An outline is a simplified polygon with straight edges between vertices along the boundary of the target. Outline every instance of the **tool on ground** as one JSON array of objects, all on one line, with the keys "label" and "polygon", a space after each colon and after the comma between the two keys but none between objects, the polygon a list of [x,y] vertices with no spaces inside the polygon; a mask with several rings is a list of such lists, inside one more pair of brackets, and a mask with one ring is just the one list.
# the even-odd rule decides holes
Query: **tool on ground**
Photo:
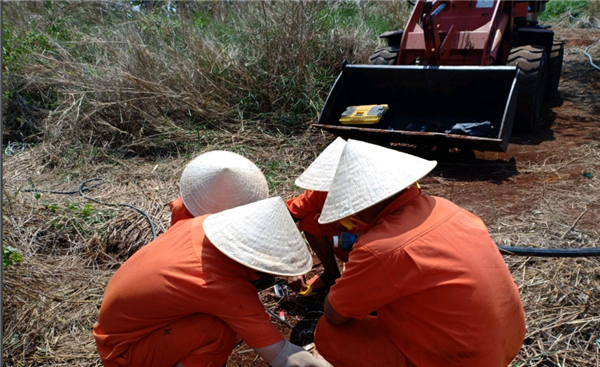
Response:
[{"label": "tool on ground", "polygon": [[287,296],[289,293],[288,286],[283,284],[275,284],[274,287],[274,291],[277,296],[281,298]]},{"label": "tool on ground", "polygon": [[308,284],[305,284],[301,289],[299,293],[303,296],[309,296],[311,293],[312,295],[313,290],[312,286]]},{"label": "tool on ground", "polygon": [[325,284],[321,278],[320,275],[315,275],[305,283],[305,284],[300,291],[300,295],[305,296],[309,296],[315,291],[324,287],[325,287]]}]

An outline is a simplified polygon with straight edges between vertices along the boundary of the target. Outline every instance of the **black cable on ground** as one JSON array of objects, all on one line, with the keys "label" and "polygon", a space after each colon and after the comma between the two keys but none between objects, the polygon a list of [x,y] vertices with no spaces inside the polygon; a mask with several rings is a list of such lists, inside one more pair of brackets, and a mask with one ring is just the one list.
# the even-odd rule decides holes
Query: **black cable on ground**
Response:
[{"label": "black cable on ground", "polygon": [[[121,203],[116,204],[103,202],[85,195],[83,192],[94,188],[98,186],[104,182],[104,178],[93,178],[84,181],[80,184],[77,190],[71,191],[57,191],[47,190],[31,189],[21,190],[24,192],[50,193],[53,194],[78,194],[83,197],[89,200],[103,205],[116,207],[121,206],[130,208],[145,216],[149,223],[152,231],[153,239],[157,237],[154,224],[152,220],[149,215],[139,208],[129,204]],[[97,182],[90,186],[86,187],[86,183],[87,184],[91,182]]]},{"label": "black cable on ground", "polygon": [[272,316],[282,323],[293,331],[297,333],[302,343],[308,342],[312,342],[314,339],[312,330],[300,330],[289,323],[285,320],[281,318],[275,313],[271,310],[268,307],[264,306],[266,311]]},{"label": "black cable on ground", "polygon": [[299,334],[302,332],[285,320],[281,319],[277,314],[265,306],[265,310],[272,316],[291,329]]},{"label": "black cable on ground", "polygon": [[600,247],[571,249],[549,248],[536,248],[522,247],[502,246],[498,246],[501,253],[505,255],[530,256],[543,257],[595,257],[600,256]]}]

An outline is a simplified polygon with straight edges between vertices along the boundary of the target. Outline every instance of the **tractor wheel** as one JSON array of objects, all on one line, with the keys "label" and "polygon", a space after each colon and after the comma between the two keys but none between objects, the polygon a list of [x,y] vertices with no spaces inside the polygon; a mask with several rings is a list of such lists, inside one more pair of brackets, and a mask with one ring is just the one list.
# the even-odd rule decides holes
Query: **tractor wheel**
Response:
[{"label": "tractor wheel", "polygon": [[536,127],[540,118],[540,113],[544,96],[547,67],[546,62],[546,52],[544,47],[534,46],[529,45],[517,47],[511,50],[507,63],[507,65],[518,66],[519,72],[517,87],[517,97],[514,130],[529,131],[533,131]]},{"label": "tractor wheel", "polygon": [[550,55],[549,54],[548,71],[545,91],[544,100],[546,102],[550,102],[554,100],[558,95],[558,88],[560,80],[561,73],[564,54],[564,46],[562,41],[554,41]]},{"label": "tractor wheel", "polygon": [[370,56],[369,60],[369,64],[374,65],[395,65],[398,57],[399,49],[398,47],[386,47],[378,49]]}]

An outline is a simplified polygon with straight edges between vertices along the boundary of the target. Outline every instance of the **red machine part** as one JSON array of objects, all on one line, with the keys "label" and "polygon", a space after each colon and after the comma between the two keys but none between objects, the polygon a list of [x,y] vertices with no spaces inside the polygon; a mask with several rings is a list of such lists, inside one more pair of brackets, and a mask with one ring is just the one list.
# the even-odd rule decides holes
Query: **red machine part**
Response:
[{"label": "red machine part", "polygon": [[398,65],[409,65],[417,63],[421,65],[505,65],[511,46],[511,32],[517,18],[527,21],[536,20],[539,7],[539,2],[482,0],[464,1],[444,1],[440,0],[430,1],[421,0],[416,3],[401,40],[397,62]]}]

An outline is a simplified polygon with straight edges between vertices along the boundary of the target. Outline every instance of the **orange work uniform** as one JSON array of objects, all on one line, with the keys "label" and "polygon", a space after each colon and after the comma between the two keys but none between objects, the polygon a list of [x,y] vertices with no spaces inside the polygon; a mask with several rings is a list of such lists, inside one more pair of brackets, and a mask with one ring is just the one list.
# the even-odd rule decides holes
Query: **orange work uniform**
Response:
[{"label": "orange work uniform", "polygon": [[[337,236],[342,232],[358,233],[363,230],[366,226],[355,222],[356,228],[350,231],[343,226],[340,222],[336,222],[325,224],[318,223],[318,219],[321,213],[327,196],[327,192],[310,190],[306,190],[301,194],[286,201],[286,204],[289,212],[297,221],[298,229],[311,234],[317,237],[324,237],[328,238],[329,243],[333,244],[333,236]],[[340,260],[344,262],[348,261],[348,252],[343,251],[338,248],[333,248],[334,253]]]},{"label": "orange work uniform", "polygon": [[[478,217],[442,198],[422,196],[418,188],[409,188],[381,212],[355,244],[344,272],[331,289],[329,299],[331,306],[341,315],[352,319],[338,327],[330,324],[322,317],[317,326],[315,343],[320,353],[336,366],[386,365],[428,367],[456,366],[467,367],[506,367],[519,351],[525,334],[524,312],[517,287],[503,259],[483,223]],[[376,310],[377,317],[367,316]]]},{"label": "orange work uniform", "polygon": [[265,347],[284,339],[272,323],[257,295],[256,289],[249,281],[257,278],[253,271],[231,259],[218,250],[205,236],[202,224],[208,215],[195,218],[179,221],[155,240],[139,250],[121,266],[110,281],[106,289],[97,322],[93,329],[99,354],[105,366],[157,366],[171,367],[179,361],[187,367],[202,366],[222,366],[233,349],[237,334],[252,348]]},{"label": "orange work uniform", "polygon": [[180,195],[178,198],[168,203],[171,211],[171,220],[170,227],[180,220],[189,219],[194,218],[194,217],[185,206]]}]

